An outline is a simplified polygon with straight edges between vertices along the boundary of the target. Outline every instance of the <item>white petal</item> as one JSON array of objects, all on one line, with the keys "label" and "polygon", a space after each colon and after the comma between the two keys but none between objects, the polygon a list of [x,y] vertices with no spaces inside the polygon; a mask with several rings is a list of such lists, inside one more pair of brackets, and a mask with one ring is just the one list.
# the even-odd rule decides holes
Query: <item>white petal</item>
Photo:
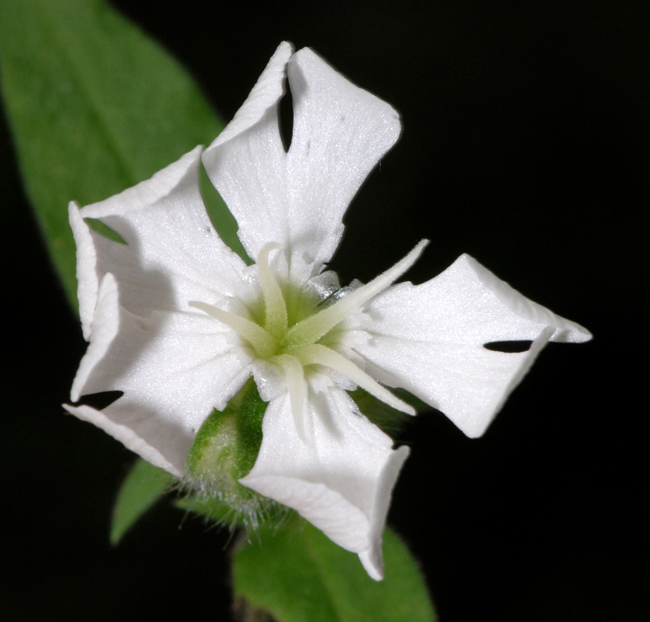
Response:
[{"label": "white petal", "polygon": [[64,405],[65,410],[71,414],[98,427],[123,444],[127,448],[152,464],[167,471],[178,478],[182,477],[183,471],[179,466],[179,459],[171,462],[158,450],[137,434],[133,429],[115,422],[100,411],[88,406],[78,406]]},{"label": "white petal", "polygon": [[[204,161],[210,162],[217,157],[216,150],[222,145],[258,126],[269,112],[274,112],[276,105],[284,93],[283,83],[286,76],[286,66],[292,56],[293,48],[289,42],[282,42],[278,47],[244,103],[237,112],[232,120],[208,148],[204,154]],[[277,126],[267,128],[277,131]],[[272,133],[269,140],[276,140]],[[214,174],[214,171],[208,171],[208,175]]]},{"label": "white petal", "polygon": [[[238,221],[242,242],[253,259],[268,241],[280,242],[291,254],[302,255],[308,264],[315,264],[314,274],[329,260],[339,243],[343,230],[342,217],[354,195],[371,170],[399,137],[401,127],[398,114],[392,107],[350,82],[309,49],[303,49],[291,57],[289,44],[283,44],[278,49],[242,108],[228,127],[205,152],[203,157],[207,172]],[[286,154],[279,135],[277,105],[283,91],[286,64],[295,109],[291,148]]]},{"label": "white petal", "polygon": [[[449,268],[437,277],[419,286],[403,283],[391,288],[373,300],[367,307],[360,326],[372,336],[369,340],[355,342],[353,347],[373,365],[370,371],[380,382],[404,388],[446,414],[463,432],[472,437],[480,436],[498,412],[510,393],[521,380],[548,340],[581,342],[590,339],[591,335],[586,329],[555,314],[521,295],[467,255],[463,255]],[[534,342],[528,351],[519,353],[492,352],[483,347],[487,342],[529,340]]]},{"label": "white petal", "polygon": [[214,408],[222,410],[250,374],[246,352],[232,345],[230,332],[220,332],[220,324],[202,313],[155,312],[147,319],[139,318],[121,307],[114,277],[107,273],[100,286],[90,345],[73,383],[71,398],[74,402],[84,395],[107,391],[123,391],[124,395],[99,413],[87,407],[78,408],[68,407],[69,411],[98,425],[152,462],[151,452],[158,452],[161,458],[155,463],[175,474],[182,473],[185,457],[199,427]]},{"label": "white petal", "polygon": [[402,464],[408,455],[408,447],[392,450],[392,440],[358,412],[355,405],[344,391],[331,388],[319,393],[310,392],[305,411],[306,438],[297,432],[289,395],[285,394],[270,403],[263,420],[263,442],[254,468],[240,482],[250,488],[296,510],[337,544],[348,550],[358,553],[367,571],[376,581],[383,577],[381,537],[393,487]]},{"label": "white petal", "polygon": [[95,311],[99,286],[99,278],[97,272],[97,255],[93,238],[90,229],[81,216],[76,202],[71,202],[69,206],[69,219],[76,245],[76,253],[77,259],[76,272],[78,287],[79,312],[81,320],[84,339],[90,340],[93,319]]},{"label": "white petal", "polygon": [[[78,247],[79,298],[84,327],[88,324],[94,305],[98,283],[106,273],[114,274],[120,285],[121,304],[131,312],[145,316],[155,309],[188,309],[187,303],[193,299],[212,303],[224,296],[232,296],[241,290],[244,262],[221,241],[211,224],[203,205],[198,186],[198,171],[201,149],[197,148],[146,181],[104,201],[87,206],[77,212],[75,206],[71,205],[70,216]],[[80,217],[99,219],[115,231],[127,242],[126,246],[109,240],[91,230]]]}]

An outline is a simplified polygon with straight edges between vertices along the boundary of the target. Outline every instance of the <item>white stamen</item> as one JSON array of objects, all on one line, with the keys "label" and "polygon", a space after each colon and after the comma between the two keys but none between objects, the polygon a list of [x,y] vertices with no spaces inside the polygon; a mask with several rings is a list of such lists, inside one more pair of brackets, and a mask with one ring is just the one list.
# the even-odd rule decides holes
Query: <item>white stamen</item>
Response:
[{"label": "white stamen", "polygon": [[197,301],[189,301],[189,306],[199,309],[231,328],[241,337],[250,343],[261,358],[268,358],[274,353],[276,346],[274,339],[269,334],[266,330],[254,322],[238,315],[227,312],[208,304]]},{"label": "white stamen", "polygon": [[295,349],[294,355],[304,365],[319,364],[337,371],[348,378],[375,397],[395,409],[410,415],[416,415],[415,409],[394,395],[345,357],[328,347],[318,344],[314,344]]},{"label": "white stamen", "polygon": [[400,261],[392,267],[365,285],[354,291],[318,313],[294,325],[288,332],[286,345],[314,344],[334,327],[348,316],[353,311],[364,304],[389,286],[415,263],[429,241],[423,240]]},{"label": "white stamen", "polygon": [[282,291],[270,268],[269,261],[269,255],[271,251],[281,248],[281,245],[277,243],[268,243],[260,251],[257,262],[259,280],[261,285],[265,304],[265,327],[267,331],[273,335],[282,335],[286,332],[288,325],[288,318],[286,305]]},{"label": "white stamen", "polygon": [[275,356],[273,360],[283,369],[285,376],[291,401],[292,411],[297,432],[304,442],[309,442],[306,437],[304,407],[306,396],[306,385],[303,366],[299,360],[294,356],[286,354]]}]

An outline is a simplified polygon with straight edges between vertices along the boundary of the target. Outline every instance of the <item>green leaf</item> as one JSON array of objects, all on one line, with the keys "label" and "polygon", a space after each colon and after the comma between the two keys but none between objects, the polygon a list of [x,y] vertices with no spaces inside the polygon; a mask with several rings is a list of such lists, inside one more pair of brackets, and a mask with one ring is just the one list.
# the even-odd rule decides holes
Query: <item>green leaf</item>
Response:
[{"label": "green leaf", "polygon": [[[149,177],[197,145],[210,143],[224,126],[210,108],[191,77],[167,52],[101,0],[0,0],[0,65],[1,85],[26,190],[35,209],[52,258],[70,300],[76,307],[75,249],[67,217],[67,203],[74,199],[82,205],[104,199]],[[210,196],[211,216],[225,242],[242,254],[233,217],[218,196]]]},{"label": "green leaf", "polygon": [[267,611],[279,622],[434,622],[435,614],[422,575],[404,544],[388,529],[384,535],[385,579],[380,582],[373,581],[366,573],[356,555],[341,549],[310,524],[289,522],[281,527],[270,527],[263,530],[236,552],[233,567],[234,593],[254,608]]},{"label": "green leaf", "polygon": [[174,478],[168,473],[142,459],[138,459],[125,479],[117,497],[113,512],[110,535],[110,540],[113,545],[117,544],[128,530],[169,488],[173,484]]}]

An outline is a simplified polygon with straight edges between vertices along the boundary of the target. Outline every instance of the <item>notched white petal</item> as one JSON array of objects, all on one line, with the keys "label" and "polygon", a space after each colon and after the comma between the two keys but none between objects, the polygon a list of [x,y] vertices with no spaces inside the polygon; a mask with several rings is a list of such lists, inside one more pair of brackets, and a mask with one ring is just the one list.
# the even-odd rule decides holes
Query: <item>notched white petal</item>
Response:
[{"label": "notched white petal", "polygon": [[343,230],[342,217],[361,185],[379,161],[395,144],[401,133],[401,124],[398,112],[387,103],[367,91],[356,86],[310,49],[304,48],[294,54],[288,66],[288,76],[294,104],[294,121],[291,147],[287,155],[293,196],[290,211],[291,241],[293,248],[308,252],[320,266],[331,258],[339,244]]},{"label": "notched white petal", "polygon": [[83,388],[96,367],[106,355],[119,330],[119,317],[120,313],[118,291],[114,276],[107,273],[102,280],[97,297],[96,312],[93,316],[92,323],[93,329],[92,338],[75,377],[71,391],[71,400],[74,402],[78,401]]},{"label": "notched white petal", "polygon": [[[391,386],[404,388],[444,413],[468,436],[480,436],[501,408],[508,396],[521,380],[549,339],[579,342],[590,338],[590,333],[580,326],[555,314],[521,295],[467,255],[463,255],[447,270],[429,282],[416,286],[406,282],[395,286],[380,295],[369,304],[358,323],[372,337],[366,341],[359,339],[352,345],[372,365],[369,369],[379,381]],[[528,351],[515,353],[494,352],[483,347],[486,342],[528,340],[534,342]]]},{"label": "notched white petal", "polygon": [[368,573],[374,580],[382,580],[384,575],[382,548],[382,536],[387,514],[390,506],[392,492],[402,466],[410,452],[408,447],[402,446],[392,452],[386,462],[376,488],[377,492],[371,511],[371,522],[372,528],[369,548],[359,553],[360,560]]},{"label": "notched white petal", "polygon": [[240,482],[250,488],[296,510],[337,544],[359,555],[370,575],[377,580],[383,576],[381,557],[381,537],[393,487],[400,469],[408,454],[408,448],[392,449],[392,440],[364,417],[359,416],[355,405],[346,393],[330,386],[321,393],[314,393],[311,387],[304,411],[309,441],[297,429],[289,395],[285,393],[270,403],[264,418],[262,447],[254,467]]},{"label": "notched white petal", "polygon": [[159,171],[150,178],[107,199],[87,206],[82,209],[82,217],[87,218],[93,218],[100,219],[107,216],[123,215],[149,206],[156,203],[167,196],[173,191],[195,170],[201,155],[202,147],[198,146],[191,151],[183,155],[179,160]]},{"label": "notched white petal", "polygon": [[[364,179],[399,136],[401,127],[398,115],[392,107],[350,82],[309,49],[303,49],[291,57],[288,45],[284,44],[277,51],[244,105],[226,129],[204,153],[203,160],[209,176],[239,223],[241,239],[249,255],[256,260],[261,249],[271,240],[279,243],[287,250],[290,261],[297,257],[313,267],[306,278],[318,273],[337,247],[343,230],[342,216]],[[277,108],[287,73],[294,104],[293,137],[289,151],[285,152],[279,132]],[[289,271],[295,277],[293,264]]]},{"label": "notched white petal", "polygon": [[292,46],[285,42],[279,46],[245,102],[229,124],[203,154],[203,162],[208,175],[240,225],[238,234],[249,256],[256,261],[260,249],[270,241],[285,243],[288,227],[283,206],[289,199],[284,160],[285,155],[279,131],[277,107],[284,92],[287,64],[292,52]]},{"label": "notched white petal", "polygon": [[469,255],[464,254],[457,260],[467,264],[482,283],[488,289],[515,315],[538,325],[543,325],[555,328],[549,341],[579,343],[589,341],[593,335],[585,328],[574,322],[559,316],[543,306],[536,303],[522,295],[507,283],[499,278]]},{"label": "notched white petal", "polygon": [[206,164],[212,161],[213,153],[222,145],[246,131],[261,121],[265,114],[276,106],[284,93],[284,82],[286,75],[286,66],[293,52],[293,46],[288,42],[282,42],[278,47],[244,103],[237,112],[232,120],[213,142],[204,154],[204,160]]},{"label": "notched white petal", "polygon": [[80,215],[78,205],[74,201],[69,204],[69,219],[76,245],[76,252],[77,260],[76,273],[78,285],[77,291],[79,304],[79,310],[82,326],[83,335],[86,341],[90,340],[94,315],[99,287],[99,281],[97,271],[97,256],[92,234],[88,226]]},{"label": "notched white petal", "polygon": [[[78,212],[71,206],[71,219],[78,245],[79,296],[86,337],[90,335],[88,326],[94,309],[93,289],[106,272],[114,274],[120,285],[121,305],[133,313],[147,318],[153,310],[186,310],[188,300],[202,300],[211,304],[219,296],[236,296],[243,287],[244,262],[219,238],[210,221],[201,198],[198,181],[201,148],[198,147],[146,181],[104,201],[87,206]],[[122,237],[128,244],[117,244],[90,230],[82,220],[86,217],[98,218]]]},{"label": "notched white petal", "polygon": [[155,466],[163,469],[177,477],[182,477],[183,472],[179,465],[167,459],[163,454],[141,437],[131,428],[113,421],[100,411],[85,405],[78,406],[64,405],[65,410],[71,414],[98,427],[120,442],[126,447]]},{"label": "notched white petal", "polygon": [[100,287],[90,343],[73,383],[71,399],[83,401],[83,396],[107,391],[122,391],[124,395],[101,411],[75,406],[67,409],[96,423],[132,448],[145,447],[144,458],[149,460],[150,447],[161,455],[174,469],[167,469],[174,474],[182,472],[186,455],[201,424],[214,408],[222,410],[251,374],[250,357],[245,350],[233,346],[228,333],[211,318],[201,313],[153,313],[146,319],[134,315],[120,305],[120,292],[112,274],[106,274]]}]

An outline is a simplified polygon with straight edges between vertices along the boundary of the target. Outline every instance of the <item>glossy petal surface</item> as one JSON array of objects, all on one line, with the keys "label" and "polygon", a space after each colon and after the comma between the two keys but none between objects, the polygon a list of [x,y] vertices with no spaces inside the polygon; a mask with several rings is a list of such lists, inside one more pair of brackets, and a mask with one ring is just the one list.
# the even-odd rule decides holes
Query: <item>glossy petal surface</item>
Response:
[{"label": "glossy petal surface", "polygon": [[[522,379],[548,340],[581,342],[591,338],[590,333],[580,326],[555,314],[521,295],[467,255],[462,255],[452,266],[435,278],[418,286],[407,283],[398,284],[377,297],[367,307],[359,325],[371,336],[367,341],[359,340],[353,347],[370,362],[375,377],[390,386],[404,388],[444,413],[469,436],[480,436],[498,412],[510,393]],[[483,348],[488,342],[530,339],[533,343],[528,351],[515,353],[496,352]]]},{"label": "glossy petal surface", "polygon": [[[291,46],[283,44],[278,49],[247,100],[229,126],[203,154],[206,170],[240,225],[240,237],[250,256],[256,258],[261,248],[270,241],[277,242],[287,249],[289,257],[299,256],[312,267],[312,275],[318,273],[337,247],[343,231],[342,217],[350,202],[369,173],[398,138],[401,128],[398,115],[392,107],[348,81],[307,47],[290,57]],[[286,68],[293,99],[294,120],[292,141],[288,153],[284,151],[278,127],[278,103],[283,93]]]},{"label": "glossy petal surface", "polygon": [[[183,472],[185,456],[200,425],[214,408],[223,408],[250,373],[247,359],[241,349],[234,352],[232,337],[225,327],[189,307],[188,302],[197,297],[214,302],[241,289],[244,263],[222,243],[211,226],[198,192],[197,171],[200,153],[197,149],[141,184],[107,200],[79,210],[71,205],[71,220],[78,246],[78,273],[80,306],[85,335],[91,342],[73,384],[71,399],[75,402],[87,394],[119,390],[125,394],[100,413],[85,406],[73,413],[93,421],[127,444],[124,430],[129,429],[138,437],[164,458],[152,459],[149,450],[143,457],[177,475]],[[128,243],[124,245],[107,239],[89,228],[83,217],[97,218],[109,226]]]},{"label": "glossy petal surface", "polygon": [[402,464],[408,455],[408,448],[392,449],[392,440],[358,412],[354,403],[344,392],[333,387],[318,393],[310,392],[304,414],[304,433],[298,430],[288,394],[270,402],[264,419],[262,447],[254,468],[241,482],[256,491],[296,510],[340,546],[358,554],[372,578],[380,579],[383,574],[381,555],[381,537],[393,487]]},{"label": "glossy petal surface", "polygon": [[[198,171],[201,149],[197,148],[144,182],[104,201],[87,206],[74,215],[75,205],[71,206],[73,225],[79,250],[78,267],[80,302],[86,321],[93,306],[92,293],[94,282],[99,282],[105,273],[113,273],[119,282],[121,305],[132,312],[146,317],[153,309],[189,309],[186,302],[197,299],[213,302],[225,296],[232,296],[241,289],[242,276],[245,266],[242,260],[221,241],[209,220],[199,192]],[[79,217],[99,219],[122,237],[126,245],[116,243],[91,230],[84,230]],[[94,253],[86,250],[91,243]]]}]

